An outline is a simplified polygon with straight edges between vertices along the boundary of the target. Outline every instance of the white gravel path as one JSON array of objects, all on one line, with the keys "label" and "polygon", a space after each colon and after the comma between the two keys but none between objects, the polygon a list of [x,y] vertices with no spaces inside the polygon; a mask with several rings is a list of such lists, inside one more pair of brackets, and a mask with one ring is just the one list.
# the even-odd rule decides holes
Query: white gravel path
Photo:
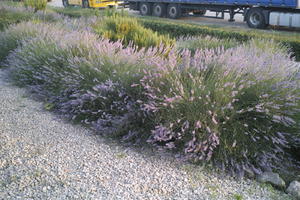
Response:
[{"label": "white gravel path", "polygon": [[241,196],[245,199],[290,199],[288,195],[266,186],[262,186],[254,181],[247,180],[237,181],[218,173],[189,164],[174,160],[172,156],[161,155],[151,150],[133,149],[122,147],[112,140],[95,135],[89,130],[80,126],[64,122],[54,115],[44,110],[42,103],[32,100],[26,90],[15,87],[7,80],[5,71],[0,70],[0,199],[41,199],[45,200],[64,199],[194,199],[237,199]]}]

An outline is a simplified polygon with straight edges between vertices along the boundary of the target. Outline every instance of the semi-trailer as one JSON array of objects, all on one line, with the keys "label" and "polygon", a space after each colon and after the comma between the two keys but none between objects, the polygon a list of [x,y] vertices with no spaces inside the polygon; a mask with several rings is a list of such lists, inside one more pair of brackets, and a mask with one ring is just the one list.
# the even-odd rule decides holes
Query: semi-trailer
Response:
[{"label": "semi-trailer", "polygon": [[300,28],[300,0],[127,0],[130,9],[140,11],[140,15],[150,15],[158,17],[166,17],[174,19],[181,17],[182,15],[192,13],[197,16],[203,16],[208,10],[216,13],[216,18],[220,18],[224,19],[224,13],[228,13],[230,17],[228,21],[234,21],[235,14],[242,14],[249,27],[254,28],[264,28],[269,25],[293,27]]}]

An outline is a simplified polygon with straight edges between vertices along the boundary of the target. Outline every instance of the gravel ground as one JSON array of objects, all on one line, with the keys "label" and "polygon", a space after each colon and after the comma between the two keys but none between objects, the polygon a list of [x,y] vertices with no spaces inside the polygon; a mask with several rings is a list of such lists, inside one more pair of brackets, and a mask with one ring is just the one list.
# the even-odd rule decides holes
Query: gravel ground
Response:
[{"label": "gravel ground", "polygon": [[33,100],[25,89],[14,87],[7,78],[5,71],[0,69],[0,94],[1,98],[0,105],[0,199],[52,199],[153,199],[235,199],[275,199],[291,199],[285,193],[277,191],[268,186],[264,186],[249,180],[242,180],[238,181],[224,175],[208,169],[178,161],[171,156],[148,149],[135,149],[122,146],[112,140],[94,134],[91,130],[64,122],[50,112],[45,111],[42,103]]}]

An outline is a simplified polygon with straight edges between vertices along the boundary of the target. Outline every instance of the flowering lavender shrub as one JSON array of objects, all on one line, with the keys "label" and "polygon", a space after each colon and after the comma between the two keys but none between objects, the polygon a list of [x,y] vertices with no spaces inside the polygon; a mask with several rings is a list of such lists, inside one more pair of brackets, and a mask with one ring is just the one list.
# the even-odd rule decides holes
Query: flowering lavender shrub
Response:
[{"label": "flowering lavender shrub", "polygon": [[203,36],[201,37],[197,36],[199,37],[182,37],[177,40],[176,44],[176,48],[179,50],[188,49],[193,53],[198,49],[214,49],[222,47],[225,49],[226,49],[238,46],[239,45],[238,42],[235,41],[231,39],[220,39],[208,36],[204,37]]},{"label": "flowering lavender shrub", "polygon": [[15,26],[10,26],[10,28],[0,33],[0,62],[4,60],[9,53],[16,48],[17,48],[19,41],[23,40],[30,37],[34,37],[36,35],[37,31],[43,27],[45,28],[47,26],[38,25],[31,27],[32,23],[21,23]]},{"label": "flowering lavender shrub", "polygon": [[[181,60],[170,56],[168,65],[161,66],[156,72],[148,71],[146,76],[140,81],[148,98],[146,102],[141,103],[143,111],[152,116],[156,125],[148,142],[162,144],[169,148],[183,149],[185,154],[189,157],[196,160],[211,160],[220,167],[228,169],[243,176],[244,171],[252,171],[259,174],[262,169],[273,169],[279,167],[287,154],[284,149],[291,147],[290,139],[299,129],[299,120],[296,115],[299,111],[299,79],[293,77],[299,69],[299,65],[295,65],[289,58],[288,54],[275,43],[265,41],[261,42],[253,41],[251,43],[224,51],[221,49],[196,51],[193,57],[189,51],[183,51]],[[263,43],[269,48],[261,47]]]},{"label": "flowering lavender shrub", "polygon": [[[57,111],[69,118],[90,125],[100,132],[107,132],[112,135],[123,136],[124,139],[133,139],[138,140],[148,135],[148,142],[181,151],[191,159],[212,161],[219,166],[237,173],[252,171],[258,173],[263,169],[279,167],[285,156],[289,156],[285,149],[294,146],[298,146],[299,137],[296,133],[299,129],[299,67],[290,59],[286,50],[272,41],[253,41],[248,44],[226,50],[222,48],[198,50],[192,55],[188,49],[178,53],[175,48],[166,50],[162,47],[156,47],[139,50],[131,46],[124,47],[121,41],[111,42],[106,39],[101,39],[88,29],[82,30],[77,26],[66,27],[62,24],[49,24],[23,23],[9,29],[13,34],[14,48],[18,46],[8,57],[7,61],[15,80],[42,95],[53,104]],[[9,36],[0,37],[0,46],[9,46],[5,41]],[[28,34],[30,27],[34,34]],[[137,132],[142,128],[147,131]]]},{"label": "flowering lavender shrub", "polygon": [[[42,32],[42,35],[45,35],[53,27],[59,30],[59,33],[56,33],[52,30],[53,35],[57,34],[61,34],[62,29],[71,31],[76,30],[80,30],[91,31],[90,25],[94,23],[98,19],[93,17],[89,18],[71,19],[55,13],[44,14],[39,11],[34,14],[33,20],[28,22],[23,22],[16,25],[12,25],[2,32],[0,32],[0,47],[1,45],[0,54],[0,63],[8,55],[10,51],[15,49],[18,45],[20,41],[35,37],[37,33]],[[16,10],[16,12],[23,12],[23,10],[21,9],[11,7],[3,7],[6,9],[14,9],[8,12],[13,12]]]},{"label": "flowering lavender shrub", "polygon": [[137,84],[143,76],[141,72],[144,68],[150,68],[155,66],[155,63],[161,63],[164,59],[159,55],[165,53],[163,47],[138,50],[134,47],[130,47],[124,48],[120,41],[112,43],[105,39],[98,39],[98,36],[88,31],[72,31],[56,25],[45,25],[45,27],[41,27],[37,24],[31,24],[32,29],[38,29],[37,33],[35,37],[25,39],[20,42],[20,46],[9,55],[7,65],[11,67],[13,76],[16,81],[24,85],[29,85],[31,89],[42,95],[55,105],[57,110],[69,118],[78,121],[91,125],[98,130],[108,130],[108,126],[115,126],[109,131],[115,135],[120,135],[118,131],[124,133],[130,127],[134,129],[131,124],[132,120],[135,124],[140,121],[141,117],[137,117],[139,110],[136,100],[140,95],[139,89],[130,87],[132,85]]},{"label": "flowering lavender shrub", "polygon": [[0,7],[0,31],[1,31],[8,27],[9,25],[19,23],[24,21],[28,21],[32,20],[39,21],[56,22],[64,19],[65,17],[50,10],[46,12],[42,11],[38,11],[34,13],[32,8],[25,8],[20,6],[18,7],[10,6],[5,4],[1,4]]},{"label": "flowering lavender shrub", "polygon": [[24,8],[18,8],[2,5],[0,5],[0,31],[1,31],[9,25],[12,24],[22,21],[26,21],[31,19],[33,16],[33,14],[29,12],[26,12]]}]

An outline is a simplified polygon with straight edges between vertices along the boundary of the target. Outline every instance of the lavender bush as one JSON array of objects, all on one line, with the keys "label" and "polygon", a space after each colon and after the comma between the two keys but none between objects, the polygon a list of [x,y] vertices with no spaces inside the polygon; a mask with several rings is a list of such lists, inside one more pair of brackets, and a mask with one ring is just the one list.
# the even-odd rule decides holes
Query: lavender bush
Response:
[{"label": "lavender bush", "polygon": [[32,13],[27,12],[23,12],[22,9],[12,8],[11,8],[7,6],[0,5],[0,31],[1,31],[11,24],[17,23],[20,21],[26,21],[31,19],[33,15]]},{"label": "lavender bush", "polygon": [[21,23],[15,26],[9,26],[11,27],[3,32],[0,32],[0,62],[4,60],[8,55],[11,51],[17,48],[19,41],[23,40],[30,37],[34,37],[36,35],[37,31],[41,29],[41,28],[45,29],[46,25],[38,25],[31,27],[32,23]]},{"label": "lavender bush", "polygon": [[56,22],[61,20],[65,17],[50,10],[46,11],[48,12],[42,11],[38,11],[34,13],[32,12],[35,10],[29,7],[27,9],[21,6],[18,6],[18,7],[6,5],[6,3],[4,3],[0,5],[0,30],[6,29],[8,25],[19,23],[24,21],[28,21],[33,20],[39,21]]},{"label": "lavender bush", "polygon": [[299,71],[299,65],[294,64],[289,58],[289,56],[281,46],[275,43],[267,41],[253,41],[249,44],[225,51],[221,49],[196,51],[193,57],[189,51],[182,52],[181,60],[171,56],[168,65],[163,65],[155,72],[149,71],[141,81],[147,100],[141,103],[143,111],[151,116],[156,125],[152,132],[149,142],[166,146],[167,148],[183,150],[186,155],[195,160],[211,160],[223,169],[228,169],[241,175],[246,171],[252,171],[259,174],[263,169],[275,169],[281,166],[285,157],[289,157],[284,150],[294,145],[289,141],[299,130],[299,79],[295,78],[295,74]]},{"label": "lavender bush", "polygon": [[225,49],[226,49],[238,46],[239,44],[238,42],[232,39],[220,39],[208,36],[204,37],[202,36],[194,37],[196,36],[192,37],[182,37],[177,40],[176,44],[176,48],[179,50],[187,49],[191,51],[193,54],[198,49],[214,49],[222,47]]},{"label": "lavender bush", "polygon": [[[111,42],[106,39],[100,39],[88,29],[82,30],[77,26],[64,27],[63,22],[59,24],[24,23],[10,28],[0,36],[0,46],[11,50],[7,63],[15,80],[23,85],[27,85],[33,90],[42,95],[60,113],[71,119],[90,125],[100,132],[104,132],[127,139],[139,140],[146,137],[149,143],[180,151],[190,159],[211,161],[220,167],[242,175],[246,171],[253,171],[257,173],[264,169],[278,169],[285,157],[290,158],[286,150],[293,146],[299,147],[299,107],[299,67],[290,58],[286,49],[271,41],[253,41],[248,44],[228,49],[221,48],[197,50],[193,54],[188,50],[177,52],[175,48],[166,50],[162,47],[145,48],[139,49],[133,46],[124,47],[121,41]],[[9,45],[10,39],[14,45]],[[10,31],[13,36],[9,36]]]},{"label": "lavender bush", "polygon": [[[142,49],[139,51],[134,47],[126,47],[125,49],[120,41],[112,43],[105,39],[98,39],[98,35],[93,34],[87,30],[82,31],[66,29],[59,25],[46,25],[42,27],[38,24],[30,24],[33,30],[38,30],[35,37],[29,37],[19,42],[19,47],[12,52],[8,57],[8,61],[7,66],[11,66],[13,78],[22,85],[29,85],[31,89],[37,92],[47,98],[49,102],[53,103],[58,111],[71,119],[91,125],[98,130],[103,131],[103,129],[110,132],[115,135],[122,135],[118,131],[123,132],[132,126],[131,120],[137,124],[142,118],[138,116],[140,114],[139,106],[136,101],[140,95],[139,89],[132,88],[131,85],[137,84],[143,75],[143,69],[151,68],[155,68],[156,63],[162,63],[165,59],[160,55],[165,53],[163,48],[156,48]],[[21,24],[15,27],[21,27]]]},{"label": "lavender bush", "polygon": [[[33,21],[25,22],[20,23],[16,25],[12,25],[2,32],[0,32],[0,47],[1,45],[0,54],[0,63],[6,58],[10,51],[15,49],[19,45],[20,41],[26,40],[31,38],[35,38],[39,34],[45,35],[48,32],[54,36],[57,34],[63,34],[66,32],[62,32],[62,28],[64,31],[68,30],[71,31],[76,30],[80,30],[91,31],[90,25],[94,23],[98,19],[94,17],[88,18],[72,19],[53,13],[48,15],[42,16],[43,14],[39,11],[33,16],[35,16]],[[48,30],[52,28],[52,31]],[[56,34],[55,31],[59,31]],[[22,12],[22,9],[19,11]],[[8,7],[7,9],[12,7]]]}]

